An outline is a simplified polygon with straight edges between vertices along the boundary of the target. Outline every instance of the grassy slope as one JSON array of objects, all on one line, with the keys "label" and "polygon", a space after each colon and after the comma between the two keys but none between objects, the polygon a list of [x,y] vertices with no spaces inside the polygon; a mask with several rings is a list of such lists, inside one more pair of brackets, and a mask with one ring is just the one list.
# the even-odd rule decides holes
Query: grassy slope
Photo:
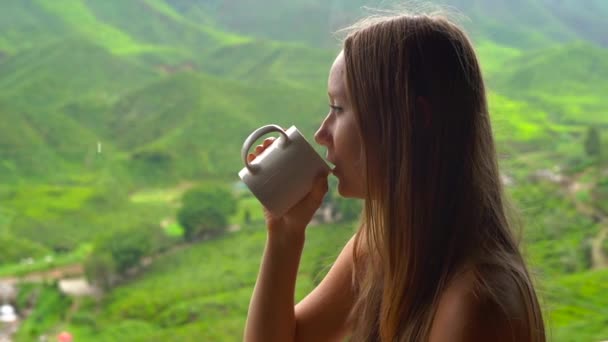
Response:
[{"label": "grassy slope", "polygon": [[491,79],[492,85],[506,94],[540,106],[551,113],[551,119],[567,124],[608,124],[608,117],[605,113],[608,103],[605,95],[608,91],[608,83],[605,78],[608,73],[608,50],[596,47],[586,43],[573,43],[568,45],[527,53],[506,62],[500,72],[496,72]]},{"label": "grassy slope", "polygon": [[227,45],[209,52],[201,57],[205,62],[202,68],[207,73],[246,82],[253,85],[275,84],[280,83],[297,88],[320,88],[323,93],[326,86],[327,74],[337,52],[312,48],[300,44],[280,43],[264,40],[253,40],[255,41]]},{"label": "grassy slope", "polygon": [[143,225],[147,225],[154,229],[160,229],[158,223],[171,209],[165,206],[154,204],[140,204],[130,203],[120,184],[103,184],[104,180],[100,179],[77,185],[48,185],[29,184],[7,188],[3,187],[0,192],[0,199],[3,204],[5,214],[11,216],[11,222],[3,229],[10,235],[27,240],[59,252],[64,252],[75,249],[84,243],[91,243],[99,236],[117,230]]},{"label": "grassy slope", "polygon": [[605,17],[608,12],[608,2],[601,0],[588,0],[582,3],[576,0],[566,0],[564,1],[555,1],[549,9],[552,12],[561,19],[563,23],[569,26],[571,30],[582,36],[588,37],[593,41],[600,43],[603,46],[608,46],[608,37],[605,33],[606,29],[606,22]]},{"label": "grassy slope", "polygon": [[[0,107],[5,119],[0,126],[0,144],[5,157],[0,166],[4,171],[0,179],[14,182],[35,177],[39,180],[57,179],[70,170],[69,163],[82,163],[97,148],[96,144],[99,139],[95,131],[100,120],[96,115],[99,107],[107,106],[121,96],[126,90],[158,77],[156,73],[150,69],[115,56],[81,38],[74,38],[43,45],[17,53],[0,64],[0,71],[3,75],[0,85]],[[110,145],[105,148],[111,150]]]},{"label": "grassy slope", "polygon": [[[105,202],[125,203],[111,189],[128,189],[131,185],[125,181],[141,183],[171,182],[177,179],[217,175],[233,180],[240,165],[237,152],[232,160],[225,157],[238,150],[245,136],[263,123],[296,124],[309,137],[325,113],[322,86],[326,80],[314,81],[312,75],[324,74],[332,54],[302,47],[269,43],[248,46],[245,39],[236,39],[185,23],[185,29],[225,40],[204,56],[208,70],[219,76],[208,76],[188,68],[176,74],[156,72],[159,61],[139,57],[138,47],[155,43],[153,36],[139,35],[134,31],[126,34],[93,16],[91,11],[102,12],[110,7],[83,7],[83,3],[67,2],[62,6],[45,2],[41,8],[34,3],[26,3],[37,11],[19,13],[17,5],[5,6],[17,14],[28,13],[41,21],[41,26],[50,21],[58,22],[57,39],[42,40],[33,47],[19,46],[0,63],[0,108],[3,118],[0,128],[2,199],[11,220],[3,224],[7,240],[23,239],[23,246],[42,244],[43,249],[30,248],[20,253],[6,252],[5,258],[16,261],[27,253],[36,258],[46,253],[45,249],[72,249],[105,231],[128,225],[129,217],[150,210],[155,212],[150,220],[161,220],[155,215],[164,212],[164,208],[128,205],[119,208],[113,207],[108,215],[101,215]],[[248,57],[250,71],[256,69],[258,74],[236,73],[238,58],[221,63],[225,52],[232,51],[232,56],[245,56],[252,47],[260,53]],[[119,26],[128,22],[130,5],[125,5],[125,13],[115,25]],[[176,38],[180,31],[167,33],[166,41]],[[17,26],[16,34],[27,35],[26,29]],[[170,164],[159,167],[170,154]],[[98,142],[103,144],[103,153],[98,153]],[[177,23],[184,22],[178,17],[170,19]],[[297,113],[287,119],[284,113]],[[144,42],[135,42],[129,34]],[[176,15],[168,10],[164,16]],[[187,49],[187,40],[180,48]],[[163,31],[160,23],[155,29]],[[85,221],[88,229],[81,228]],[[138,46],[126,48],[132,43]]]},{"label": "grassy slope", "polygon": [[[309,45],[326,47],[335,45],[335,41],[326,34],[345,24],[347,18],[352,19],[355,9],[370,1],[352,0],[347,2],[325,1],[298,1],[282,2],[274,0],[225,2],[190,0],[184,1],[162,0],[191,21],[211,21],[217,26],[225,30],[251,36],[283,41],[296,41],[303,42]],[[269,8],[276,9],[271,11],[265,10]]]},{"label": "grassy slope", "polygon": [[[5,5],[8,14],[39,21],[38,25],[57,26],[55,39],[42,40],[32,48],[21,48],[4,57],[0,67],[3,77],[0,81],[0,109],[13,119],[0,128],[6,158],[0,166],[4,171],[1,179],[14,181],[34,176],[41,177],[46,173],[64,175],[70,171],[87,172],[81,168],[67,165],[90,160],[98,141],[103,142],[104,151],[113,152],[114,159],[129,159],[133,150],[121,151],[115,149],[115,141],[131,137],[146,144],[151,144],[150,134],[157,140],[155,146],[171,144],[186,139],[180,130],[164,130],[169,125],[187,125],[194,122],[202,131],[211,130],[215,134],[220,126],[227,124],[241,128],[234,132],[240,141],[258,124],[246,123],[246,116],[257,116],[261,123],[288,110],[302,112],[293,119],[309,134],[322,115],[311,114],[312,121],[299,119],[306,116],[306,103],[313,103],[311,112],[318,112],[315,99],[323,92],[327,70],[333,54],[300,46],[267,42],[249,43],[249,39],[227,34],[187,20],[161,1],[121,2],[85,2],[73,1],[51,2],[36,1]],[[146,112],[137,117],[138,123],[130,122],[121,110],[137,111],[142,109]],[[14,25],[14,36],[29,37],[29,27]],[[219,78],[229,78],[256,86],[247,88],[236,83],[222,84]],[[158,99],[158,107],[134,108],[152,98]],[[189,169],[218,174],[217,170],[208,170],[209,162]],[[203,162],[214,151],[209,150],[198,152]],[[195,73],[201,69],[216,75],[217,79]],[[216,117],[219,112],[233,116],[223,121]],[[25,151],[39,150],[40,156],[25,155]],[[177,176],[191,176],[197,172],[176,172]],[[237,89],[233,100],[225,98],[233,89]],[[291,99],[280,104],[278,96]],[[215,125],[205,125],[206,120],[217,121]],[[27,142],[18,141],[21,136],[29,137]],[[112,134],[102,134],[110,129],[115,129]],[[170,76],[181,69],[182,75]],[[225,137],[211,136],[216,141]],[[121,122],[133,125],[120,127]],[[115,136],[126,132],[128,137]],[[186,132],[193,136],[201,133]],[[233,169],[238,163],[230,163]]]},{"label": "grassy slope", "polygon": [[13,103],[26,108],[45,109],[56,108],[76,100],[100,101],[104,99],[109,101],[118,97],[125,90],[158,77],[158,73],[146,67],[115,56],[103,48],[83,38],[74,37],[48,44],[43,44],[34,48],[25,50],[13,56],[0,65],[0,72],[3,76],[0,82],[0,98],[8,98]]},{"label": "grassy slope", "polygon": [[543,279],[548,280],[564,274],[570,274],[587,270],[591,267],[590,242],[591,238],[597,234],[599,227],[589,218],[577,211],[576,207],[553,185],[547,182],[528,182],[509,189],[509,193],[515,201],[520,212],[523,223],[521,234],[523,235],[523,247],[527,260],[536,273]]},{"label": "grassy slope", "polygon": [[[253,87],[200,74],[180,73],[137,91],[119,101],[107,116],[109,139],[125,150],[132,152],[126,161],[135,169],[143,172],[151,167],[164,168],[174,176],[184,178],[208,176],[235,176],[234,171],[240,169],[239,151],[243,140],[249,133],[262,124],[275,123],[285,126],[295,123],[308,137],[323,117],[325,108],[320,91],[310,90],[295,90],[277,85],[273,86]],[[293,113],[288,117],[283,113]]]},{"label": "grassy slope", "polygon": [[550,335],[554,341],[566,342],[589,341],[604,341],[608,335],[608,297],[606,293],[608,289],[608,269],[597,271],[589,271],[546,281],[544,300],[547,304],[546,315],[551,326]]},{"label": "grassy slope", "polygon": [[13,54],[20,50],[31,48],[47,43],[56,39],[66,32],[67,29],[64,23],[58,18],[47,12],[32,0],[25,0],[21,1],[13,1],[8,5],[4,3],[0,12],[0,50],[5,54]]},{"label": "grassy slope", "polygon": [[[341,1],[300,0],[286,2],[277,0],[220,2],[214,1],[189,0],[185,1],[163,0],[185,16],[194,21],[209,21],[209,16],[216,25],[231,31],[267,38],[289,41],[297,40],[318,46],[334,46],[335,42],[327,36],[327,32],[332,32],[349,24],[356,18],[369,14],[362,6],[385,9],[395,5],[403,7],[403,2],[393,0]],[[465,0],[443,0],[438,2],[447,5],[448,14],[463,13],[467,16],[461,23],[477,36],[505,45],[533,48],[551,43],[577,39],[585,39],[603,44],[608,44],[605,37],[606,23],[604,19],[608,11],[608,7],[601,0],[587,1],[582,5],[573,0],[548,2],[540,0],[495,0],[487,1]],[[406,9],[413,10],[426,7],[415,2],[407,4]],[[273,7],[274,11],[266,10]]]},{"label": "grassy slope", "polygon": [[[76,338],[94,341],[111,341],[119,337],[134,341],[162,341],[167,339],[229,341],[239,339],[242,333],[249,300],[254,284],[265,239],[265,230],[260,226],[231,234],[217,240],[204,242],[159,259],[147,272],[128,284],[114,290],[99,303],[88,301],[83,303],[69,325],[61,324],[62,328],[74,332]],[[550,275],[536,269],[538,286],[551,336],[557,341],[573,341],[605,338],[606,330],[603,321],[605,315],[604,302],[598,302],[598,295],[606,290],[606,271],[586,272],[560,277],[557,272]],[[321,279],[345,242],[353,232],[353,225],[310,227],[299,273],[296,300],[303,298]],[[543,249],[541,245],[532,243],[528,250]],[[564,260],[558,255],[551,255],[547,260]],[[552,213],[533,213],[549,219]]]},{"label": "grassy slope", "polygon": [[[75,339],[91,341],[111,341],[117,338],[132,341],[198,340],[221,341],[238,340],[241,336],[250,296],[254,285],[265,240],[266,230],[259,226],[225,236],[217,241],[204,242],[160,259],[140,278],[114,291],[97,306],[91,302],[76,313],[76,322],[66,328],[75,333]],[[308,229],[307,240],[298,279],[296,300],[302,299],[320,280],[354,230],[352,224],[337,226],[320,226]]]}]

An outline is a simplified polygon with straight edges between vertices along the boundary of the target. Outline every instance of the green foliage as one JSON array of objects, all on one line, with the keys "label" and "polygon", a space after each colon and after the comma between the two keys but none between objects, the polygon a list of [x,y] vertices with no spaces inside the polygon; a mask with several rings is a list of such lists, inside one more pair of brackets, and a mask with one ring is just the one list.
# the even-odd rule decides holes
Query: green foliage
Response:
[{"label": "green foliage", "polygon": [[149,255],[161,252],[167,249],[171,245],[172,241],[156,227],[142,226],[138,226],[122,230],[116,231],[100,239],[96,244],[93,250],[84,263],[85,275],[90,282],[98,285],[102,288],[108,290],[116,283],[120,276],[126,275],[129,270],[138,267],[143,257]]},{"label": "green foliage", "polygon": [[[404,6],[401,1],[359,0],[342,1],[296,0],[286,2],[278,0],[261,0],[256,2],[236,1],[227,3],[215,1],[168,1],[167,3],[186,18],[201,22],[212,22],[221,27],[234,32],[277,40],[306,42],[310,45],[336,47],[335,35],[328,34],[346,26],[366,14],[372,14],[376,12],[364,10],[364,6],[383,9],[395,7],[412,11],[420,8],[416,4]],[[605,38],[602,34],[607,28],[604,18],[608,12],[608,8],[603,1],[590,1],[581,6],[576,0],[556,1],[529,0],[524,3],[506,1],[442,0],[434,2],[434,5],[447,5],[448,12],[462,13],[466,18],[459,20],[476,38],[492,40],[501,44],[530,48],[534,48],[556,42],[577,38],[586,38],[605,45]]]},{"label": "green foliage", "polygon": [[39,336],[47,332],[47,330],[63,320],[71,303],[71,299],[65,295],[61,294],[55,285],[40,285],[36,290],[35,308],[19,328],[15,338],[19,341],[33,341],[37,340]]},{"label": "green foliage", "polygon": [[112,254],[105,252],[98,252],[88,257],[84,264],[84,267],[86,278],[90,283],[100,287],[102,290],[108,290],[113,286],[117,273],[117,267]]},{"label": "green foliage", "polygon": [[548,118],[552,121],[569,124],[590,125],[604,124],[608,122],[608,117],[605,112],[608,101],[605,95],[608,91],[608,83],[604,76],[608,71],[608,50],[585,42],[575,42],[569,44],[531,51],[508,61],[500,71],[490,76],[491,82],[496,90],[510,97],[524,101],[539,107],[548,113]]},{"label": "green foliage", "polygon": [[67,265],[72,265],[83,261],[90,253],[92,249],[91,244],[85,243],[80,245],[77,249],[67,253],[53,253],[45,254],[45,258],[33,259],[33,263],[4,264],[0,269],[0,275],[5,276],[20,276],[37,272],[45,271],[50,269]]},{"label": "green foliage", "polygon": [[109,252],[116,265],[117,270],[122,273],[139,264],[140,259],[145,255],[150,252],[151,248],[149,239],[144,235],[139,232],[126,231],[118,232],[104,239],[95,249],[94,254],[99,251]]},{"label": "green foliage", "polygon": [[518,230],[514,233],[519,235],[523,233],[524,241],[523,249],[529,263],[535,271],[546,276],[556,276],[564,274],[584,271],[590,268],[590,248],[589,241],[598,232],[598,226],[588,217],[577,211],[576,207],[566,199],[551,185],[547,183],[542,182],[535,184],[521,185],[511,190],[510,195],[515,199],[523,224],[523,231]]},{"label": "green foliage", "polygon": [[184,229],[184,238],[189,241],[216,235],[224,231],[228,223],[228,218],[235,213],[237,208],[235,199],[232,194],[227,188],[216,185],[199,186],[184,193],[182,200],[182,206],[177,215],[178,220],[180,224]]},{"label": "green foliage", "polygon": [[[233,216],[229,219],[229,223],[233,224],[238,225],[244,228],[250,228],[253,226],[263,223],[265,220],[263,210],[263,208],[258,199],[254,197],[251,193],[246,193],[246,194],[239,196],[237,203],[237,210]],[[246,221],[247,216],[249,216],[249,222]]]},{"label": "green foliage", "polygon": [[216,209],[212,207],[204,207],[200,208],[190,206],[186,206],[179,211],[178,216],[179,222],[184,228],[184,238],[188,241],[192,241],[214,237],[224,232],[227,222],[226,216]]},{"label": "green foliage", "polygon": [[43,185],[31,184],[26,186],[14,187],[4,193],[0,190],[0,197],[8,209],[15,213],[8,228],[10,234],[32,241],[59,253],[65,253],[73,250],[83,243],[92,242],[102,233],[108,233],[128,227],[145,226],[158,228],[159,222],[172,210],[166,206],[155,203],[130,203],[120,184],[112,182],[100,185],[90,184],[77,186]]},{"label": "green foliage", "polygon": [[551,327],[550,332],[553,341],[600,341],[608,336],[608,325],[606,319],[608,315],[608,298],[605,294],[608,289],[608,269],[591,272],[583,272],[578,274],[544,280],[541,291],[545,304],[545,315]]},{"label": "green foliage", "polygon": [[601,155],[601,140],[599,130],[597,127],[590,126],[587,131],[584,142],[585,150],[586,154],[591,157],[597,157]]},{"label": "green foliage", "polygon": [[604,215],[608,215],[608,177],[604,177],[597,186],[594,196],[598,208]]},{"label": "green foliage", "polygon": [[17,292],[16,305],[20,309],[24,308],[28,308],[33,306],[34,302],[37,298],[40,291],[40,285],[32,283],[24,283],[19,286],[19,291]]},{"label": "green foliage", "polygon": [[71,320],[72,323],[79,326],[84,326],[93,330],[97,329],[97,323],[95,319],[95,316],[87,312],[77,312],[72,315]]},{"label": "green foliage", "polygon": [[[220,238],[193,245],[157,259],[144,274],[115,289],[101,300],[99,307],[92,306],[79,309],[78,314],[86,314],[97,323],[97,329],[91,329],[88,323],[81,325],[72,321],[71,329],[83,333],[75,337],[89,341],[109,341],[116,331],[138,322],[142,328],[123,332],[129,341],[156,341],[182,339],[189,340],[229,341],[241,339],[249,301],[255,282],[266,237],[266,229],[261,226],[225,235]],[[307,232],[307,239],[298,276],[296,300],[301,300],[326,273],[344,245],[354,233],[353,225],[327,225],[311,227]]]},{"label": "green foliage", "polygon": [[15,263],[23,259],[28,258],[38,259],[50,254],[51,254],[51,251],[41,245],[26,239],[19,238],[9,234],[0,235],[0,246],[3,246],[0,252],[0,264]]}]

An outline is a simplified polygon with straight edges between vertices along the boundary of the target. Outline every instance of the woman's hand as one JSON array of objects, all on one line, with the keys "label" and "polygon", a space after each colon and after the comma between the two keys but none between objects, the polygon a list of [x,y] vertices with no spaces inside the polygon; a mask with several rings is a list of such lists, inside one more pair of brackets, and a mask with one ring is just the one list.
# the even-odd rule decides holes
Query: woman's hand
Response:
[{"label": "woman's hand", "polygon": [[[315,179],[309,193],[301,200],[291,208],[281,217],[276,216],[264,208],[264,212],[269,233],[294,233],[298,234],[303,233],[315,212],[320,206],[324,197],[328,190],[328,172],[321,172]],[[248,154],[248,161],[251,162],[269,146],[270,146],[276,138],[266,138],[261,145],[256,146],[254,153]]]}]

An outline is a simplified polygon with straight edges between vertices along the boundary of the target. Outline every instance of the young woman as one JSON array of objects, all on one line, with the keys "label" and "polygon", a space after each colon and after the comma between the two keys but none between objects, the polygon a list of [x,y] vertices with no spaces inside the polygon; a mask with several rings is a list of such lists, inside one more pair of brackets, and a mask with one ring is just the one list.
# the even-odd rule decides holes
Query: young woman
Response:
[{"label": "young woman", "polygon": [[[365,203],[359,230],[346,245],[323,281],[305,298],[294,307],[294,286],[307,225],[327,190],[327,175],[320,175],[309,194],[283,217],[267,215],[268,237],[261,268],[250,305],[244,339],[248,341],[391,341],[546,341],[543,320],[533,284],[512,234],[498,168],[483,79],[473,47],[461,29],[444,17],[400,15],[365,21],[352,29],[331,69],[328,84],[330,111],[315,136],[316,141],[327,148],[327,159],[336,165],[332,172],[339,180],[338,191],[343,196],[363,199]],[[253,159],[273,141],[267,138],[248,158]]]}]

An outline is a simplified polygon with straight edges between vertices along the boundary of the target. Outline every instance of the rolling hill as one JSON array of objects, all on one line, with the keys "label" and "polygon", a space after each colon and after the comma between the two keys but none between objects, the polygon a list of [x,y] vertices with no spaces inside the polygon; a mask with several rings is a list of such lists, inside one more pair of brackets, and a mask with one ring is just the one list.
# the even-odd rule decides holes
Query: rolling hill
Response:
[{"label": "rolling hill", "polygon": [[608,106],[608,82],[605,77],[608,73],[608,49],[600,48],[584,42],[578,42],[526,53],[505,62],[499,73],[497,70],[491,77],[491,83],[493,87],[511,97],[520,99],[540,106],[551,113],[553,120],[569,124],[608,124],[608,116],[605,111]]},{"label": "rolling hill", "polygon": [[[461,22],[480,40],[489,40],[502,45],[530,48],[549,45],[553,43],[584,39],[608,47],[608,39],[605,34],[608,27],[605,18],[608,13],[608,5],[603,0],[589,0],[582,2],[571,0],[492,0],[488,1],[468,0],[442,0],[433,2],[442,4],[449,13],[464,14],[466,18]],[[392,0],[387,1],[299,0],[286,2],[277,0],[246,1],[166,0],[174,9],[194,21],[211,21],[220,27],[238,33],[288,41],[298,40],[312,45],[328,47],[335,46],[335,41],[327,34],[347,25],[355,19],[370,13],[361,6],[384,9],[395,5],[403,7],[404,2]],[[405,2],[405,9],[412,10],[437,7],[421,1]],[[265,8],[274,8],[267,12]]]},{"label": "rolling hill", "polygon": [[[25,1],[7,5],[4,14],[25,19],[11,26],[12,36],[32,37],[33,45],[19,45],[20,40],[5,39],[6,53],[0,63],[0,108],[6,115],[0,130],[0,144],[3,148],[2,179],[15,181],[31,178],[58,180],[67,173],[84,172],[83,163],[88,164],[100,141],[111,159],[125,161],[137,169],[147,169],[147,159],[158,157],[151,149],[159,149],[177,157],[181,148],[202,144],[183,141],[223,129],[236,128],[233,143],[228,147],[234,149],[253,128],[268,122],[273,115],[290,110],[295,118],[284,121],[298,123],[310,132],[322,116],[319,105],[323,101],[327,70],[333,58],[333,53],[296,44],[279,43],[242,37],[190,22],[159,1],[119,2],[74,1],[52,2]],[[197,174],[216,174],[239,167],[238,161],[230,163],[230,167],[213,167],[206,160],[227,151],[225,147],[204,144],[209,149],[192,151],[203,161],[185,172],[170,171],[176,177],[191,177]],[[307,112],[318,113],[310,116],[314,121],[302,120]],[[50,36],[38,27],[52,26]],[[224,137],[215,135],[213,141],[225,141]],[[234,100],[224,99],[234,91]]]}]

